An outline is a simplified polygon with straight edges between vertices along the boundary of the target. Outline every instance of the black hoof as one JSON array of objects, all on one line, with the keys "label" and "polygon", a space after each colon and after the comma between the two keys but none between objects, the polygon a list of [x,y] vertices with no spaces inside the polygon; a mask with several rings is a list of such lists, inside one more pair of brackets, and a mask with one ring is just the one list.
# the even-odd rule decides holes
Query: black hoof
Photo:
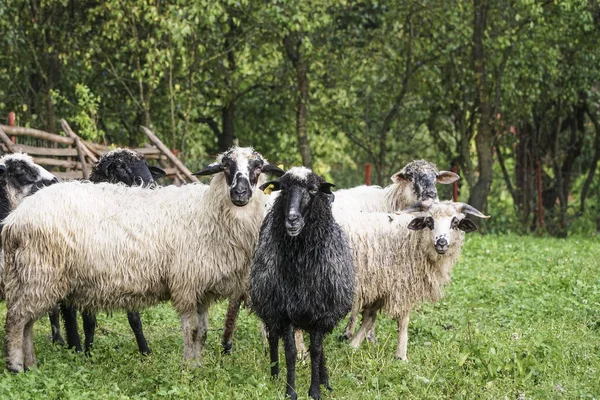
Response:
[{"label": "black hoof", "polygon": [[57,344],[63,346],[65,345],[65,342],[62,336],[58,335],[56,336],[52,336],[51,341],[52,339],[52,343]]},{"label": "black hoof", "polygon": [[222,344],[223,349],[222,350],[222,354],[231,355],[232,353],[232,341],[230,340],[228,341],[223,341]]},{"label": "black hoof", "polygon": [[150,356],[151,354],[151,353],[150,349],[146,349],[148,350],[142,350],[139,352],[143,355],[141,356]]}]

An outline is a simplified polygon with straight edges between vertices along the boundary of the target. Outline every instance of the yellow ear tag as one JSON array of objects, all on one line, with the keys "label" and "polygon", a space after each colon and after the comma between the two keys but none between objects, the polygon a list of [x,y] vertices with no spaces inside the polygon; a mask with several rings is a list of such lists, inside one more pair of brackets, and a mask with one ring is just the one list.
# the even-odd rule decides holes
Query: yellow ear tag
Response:
[{"label": "yellow ear tag", "polygon": [[284,170],[284,165],[283,164],[279,164],[278,167],[279,168],[282,170]]},{"label": "yellow ear tag", "polygon": [[272,184],[269,185],[263,190],[264,194],[269,195],[272,193],[272,189],[274,189],[274,185]]}]

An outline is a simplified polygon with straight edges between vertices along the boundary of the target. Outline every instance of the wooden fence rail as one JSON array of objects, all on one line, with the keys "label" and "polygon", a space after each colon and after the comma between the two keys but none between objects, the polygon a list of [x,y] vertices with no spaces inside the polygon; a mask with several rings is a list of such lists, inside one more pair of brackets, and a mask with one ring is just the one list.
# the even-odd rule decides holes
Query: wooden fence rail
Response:
[{"label": "wooden fence rail", "polygon": [[[32,156],[35,162],[41,165],[49,167],[54,175],[62,179],[79,179],[88,177],[92,167],[101,155],[113,149],[108,146],[83,140],[72,130],[66,120],[60,119],[61,127],[66,136],[51,133],[36,129],[0,124],[0,153],[25,152]],[[141,127],[151,143],[143,147],[131,149],[144,155],[146,159],[156,161],[165,170],[167,178],[174,179],[175,183],[190,182],[199,182],[170,149],[148,128]],[[23,144],[19,143],[18,137],[26,137],[43,140],[47,145],[34,146],[30,144]]]}]

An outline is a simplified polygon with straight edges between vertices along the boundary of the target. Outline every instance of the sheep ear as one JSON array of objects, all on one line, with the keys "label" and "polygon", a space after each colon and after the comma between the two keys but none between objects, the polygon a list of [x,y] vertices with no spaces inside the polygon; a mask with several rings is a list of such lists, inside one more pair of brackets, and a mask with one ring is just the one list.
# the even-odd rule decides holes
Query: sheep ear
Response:
[{"label": "sheep ear", "polygon": [[265,173],[274,175],[278,177],[282,176],[285,172],[284,170],[272,164],[268,163],[265,163],[262,168],[262,172]]},{"label": "sheep ear", "polygon": [[395,183],[400,183],[408,180],[403,172],[404,171],[400,171],[391,176],[391,180]]},{"label": "sheep ear", "polygon": [[328,182],[324,182],[320,184],[319,190],[324,193],[328,194],[332,194],[331,189],[331,187],[335,187],[335,185],[331,183]]},{"label": "sheep ear", "polygon": [[152,166],[150,166],[148,167],[153,178],[155,180],[159,179],[165,176],[166,174],[166,172],[162,169],[158,167]]},{"label": "sheep ear", "polygon": [[[279,181],[275,180],[271,181],[269,181],[263,184],[258,188],[265,193],[269,195],[271,191],[278,191],[281,189],[281,185]],[[269,189],[269,193],[266,193],[268,191]]]},{"label": "sheep ear", "polygon": [[112,161],[108,161],[110,162],[105,162],[100,165],[100,167],[102,171],[105,176],[108,176],[108,168],[112,165]]},{"label": "sheep ear", "polygon": [[458,174],[448,171],[441,171],[437,174],[436,181],[439,184],[450,184],[456,181],[460,178]]},{"label": "sheep ear", "polygon": [[409,223],[408,228],[408,229],[415,230],[422,230],[427,227],[427,225],[425,221],[426,217],[416,217]]},{"label": "sheep ear", "polygon": [[473,232],[477,230],[478,229],[475,223],[470,220],[465,218],[460,221],[458,225],[458,229],[468,233],[469,232]]},{"label": "sheep ear", "polygon": [[214,163],[209,165],[201,170],[197,172],[193,173],[193,175],[201,176],[212,175],[223,171],[224,167],[219,163]]}]

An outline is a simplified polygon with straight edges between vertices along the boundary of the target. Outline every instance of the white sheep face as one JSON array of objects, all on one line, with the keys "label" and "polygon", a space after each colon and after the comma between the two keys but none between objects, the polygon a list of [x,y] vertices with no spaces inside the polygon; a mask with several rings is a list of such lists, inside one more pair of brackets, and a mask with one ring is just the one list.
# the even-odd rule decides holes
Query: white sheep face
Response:
[{"label": "white sheep face", "polygon": [[34,193],[38,190],[44,187],[52,184],[58,182],[57,178],[45,169],[34,163],[31,157],[26,154],[20,153],[14,153],[0,158],[0,186],[3,193],[3,201],[7,201],[10,210],[14,209],[22,202],[24,198]]}]

